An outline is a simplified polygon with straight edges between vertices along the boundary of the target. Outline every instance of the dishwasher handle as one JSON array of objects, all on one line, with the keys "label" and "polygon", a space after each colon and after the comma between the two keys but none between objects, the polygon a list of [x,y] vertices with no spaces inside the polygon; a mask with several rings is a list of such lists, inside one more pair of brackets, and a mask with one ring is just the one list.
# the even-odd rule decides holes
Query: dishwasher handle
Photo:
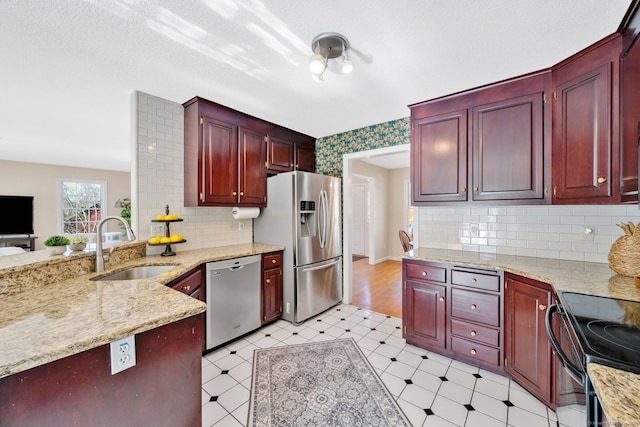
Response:
[{"label": "dishwasher handle", "polygon": [[234,266],[229,268],[229,270],[239,270],[245,267],[243,266],[245,265],[237,265],[239,266]]}]

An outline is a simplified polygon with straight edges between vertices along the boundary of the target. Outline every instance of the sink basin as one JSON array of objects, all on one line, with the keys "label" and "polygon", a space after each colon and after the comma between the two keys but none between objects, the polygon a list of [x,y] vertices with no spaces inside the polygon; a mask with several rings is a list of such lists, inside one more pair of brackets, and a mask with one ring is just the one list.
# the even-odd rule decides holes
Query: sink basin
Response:
[{"label": "sink basin", "polygon": [[159,265],[157,266],[146,266],[134,267],[104,276],[95,278],[92,280],[101,281],[126,280],[134,280],[150,278],[169,271],[175,268],[175,265]]}]

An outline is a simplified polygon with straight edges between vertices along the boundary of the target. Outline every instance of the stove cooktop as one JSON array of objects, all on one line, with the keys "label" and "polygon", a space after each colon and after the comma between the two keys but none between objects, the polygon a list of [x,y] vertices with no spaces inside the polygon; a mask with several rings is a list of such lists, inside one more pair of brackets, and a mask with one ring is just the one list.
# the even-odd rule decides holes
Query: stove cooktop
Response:
[{"label": "stove cooktop", "polygon": [[567,292],[561,292],[559,296],[564,309],[568,313],[570,321],[582,348],[587,362],[593,361],[640,374],[640,302],[631,301]]}]

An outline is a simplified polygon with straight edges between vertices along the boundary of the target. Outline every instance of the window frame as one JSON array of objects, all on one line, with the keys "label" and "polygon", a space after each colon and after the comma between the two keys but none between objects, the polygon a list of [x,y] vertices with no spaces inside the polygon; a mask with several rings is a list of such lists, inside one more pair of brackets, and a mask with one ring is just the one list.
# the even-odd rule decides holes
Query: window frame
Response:
[{"label": "window frame", "polygon": [[57,230],[58,234],[69,234],[64,231],[63,196],[63,186],[65,183],[88,184],[96,184],[101,186],[101,197],[100,201],[101,205],[100,210],[102,219],[108,215],[108,184],[106,180],[97,180],[74,178],[57,178],[56,189],[57,187]]}]

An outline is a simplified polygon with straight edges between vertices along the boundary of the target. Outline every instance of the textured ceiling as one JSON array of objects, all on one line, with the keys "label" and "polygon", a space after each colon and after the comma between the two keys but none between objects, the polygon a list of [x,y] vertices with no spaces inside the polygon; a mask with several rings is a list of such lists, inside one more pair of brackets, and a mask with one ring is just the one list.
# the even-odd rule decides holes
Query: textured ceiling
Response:
[{"label": "textured ceiling", "polygon": [[[197,95],[316,137],[320,137],[408,116],[409,104],[551,66],[616,30],[632,0],[348,0],[199,0],[63,0],[49,1],[1,0],[0,5],[0,159],[129,171],[130,131],[130,95],[135,89],[181,103]],[[336,31],[346,36],[353,47],[354,72],[346,76],[328,71],[322,84],[314,81],[308,71],[311,39],[321,32]]]}]

